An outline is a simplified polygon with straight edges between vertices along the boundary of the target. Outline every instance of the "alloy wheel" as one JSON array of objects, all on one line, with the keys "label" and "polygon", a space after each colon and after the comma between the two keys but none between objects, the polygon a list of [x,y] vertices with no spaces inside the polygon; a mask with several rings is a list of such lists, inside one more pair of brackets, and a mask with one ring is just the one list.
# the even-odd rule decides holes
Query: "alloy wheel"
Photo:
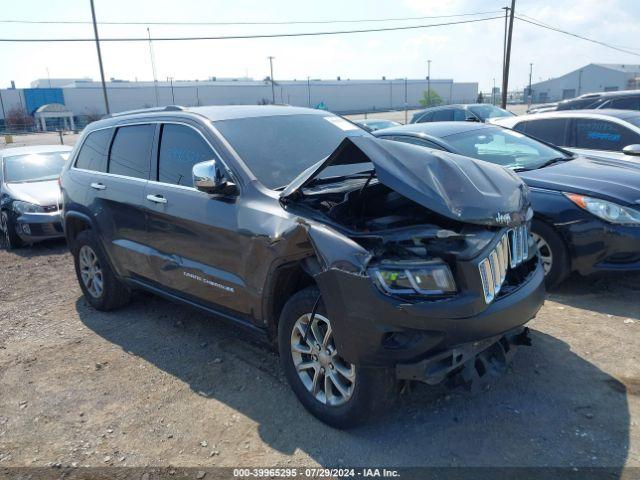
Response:
[{"label": "alloy wheel", "polygon": [[103,273],[97,256],[93,249],[87,245],[83,245],[80,249],[79,254],[79,263],[81,278],[84,285],[89,293],[95,298],[100,298],[103,293]]},{"label": "alloy wheel", "polygon": [[355,366],[345,361],[340,355],[335,346],[330,321],[322,315],[315,313],[311,323],[312,313],[307,313],[298,318],[293,328],[291,336],[291,352],[294,366],[303,384],[316,400],[323,404],[330,406],[337,406],[345,404],[352,396],[354,392],[356,373]]},{"label": "alloy wheel", "polygon": [[553,264],[553,254],[549,245],[546,240],[542,237],[535,233],[532,233],[532,236],[537,246],[540,257],[543,267],[545,276],[548,275],[552,268]]}]

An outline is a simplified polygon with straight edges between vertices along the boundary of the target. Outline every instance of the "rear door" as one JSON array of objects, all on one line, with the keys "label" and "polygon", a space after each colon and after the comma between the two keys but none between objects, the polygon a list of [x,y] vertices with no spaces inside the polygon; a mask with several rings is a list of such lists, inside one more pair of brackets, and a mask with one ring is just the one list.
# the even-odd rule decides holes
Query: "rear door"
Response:
[{"label": "rear door", "polygon": [[196,125],[181,123],[164,123],[161,128],[157,158],[157,175],[146,187],[145,201],[149,214],[150,257],[157,281],[180,296],[204,304],[226,307],[237,312],[248,314],[251,301],[247,301],[245,285],[242,278],[244,253],[249,247],[244,236],[238,233],[237,216],[237,197],[213,197],[194,188],[192,176],[193,164],[213,159],[220,163],[220,158]]},{"label": "rear door", "polygon": [[107,155],[106,174],[93,175],[89,186],[86,201],[99,230],[99,236],[114,267],[123,276],[150,278],[152,274],[145,244],[146,238],[146,220],[144,194],[150,171],[151,152],[157,124],[135,124],[116,127]]},{"label": "rear door", "polygon": [[523,122],[518,123],[514,128],[515,130],[526,133],[528,135],[554,145],[561,146],[569,146],[568,133],[568,128],[569,120],[562,118],[552,118],[550,119],[542,119]]}]

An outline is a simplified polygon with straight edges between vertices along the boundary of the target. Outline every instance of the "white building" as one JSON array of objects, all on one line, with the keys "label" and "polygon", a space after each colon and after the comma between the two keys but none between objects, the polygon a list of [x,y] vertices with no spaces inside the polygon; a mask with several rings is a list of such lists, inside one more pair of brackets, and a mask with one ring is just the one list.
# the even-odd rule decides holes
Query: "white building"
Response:
[{"label": "white building", "polygon": [[[254,104],[274,102],[307,107],[320,107],[338,113],[370,112],[404,108],[406,100],[408,108],[417,108],[428,84],[427,80],[383,79],[377,80],[352,80],[348,79],[326,80],[294,80],[276,81],[273,88],[269,80],[259,81],[244,79],[226,79],[202,81],[136,82],[117,80],[107,82],[107,91],[111,112],[174,104],[186,106],[211,105]],[[75,79],[50,80],[60,87],[48,88],[49,79],[34,81],[38,88],[0,90],[3,111],[7,112],[13,107],[22,107],[31,115],[42,105],[52,103],[64,104],[72,112],[81,125],[83,118],[106,114],[101,83],[86,79]],[[441,97],[444,103],[464,103],[475,102],[478,91],[478,84],[474,82],[462,83],[447,79],[432,79],[429,83],[431,89]],[[0,120],[5,117],[0,111]]]},{"label": "white building", "polygon": [[[533,96],[533,103],[542,103],[556,101],[575,97],[585,93],[607,91],[614,91],[640,88],[640,65],[622,64],[592,64],[591,64],[558,77],[530,85]],[[525,99],[527,90],[525,89]]]}]

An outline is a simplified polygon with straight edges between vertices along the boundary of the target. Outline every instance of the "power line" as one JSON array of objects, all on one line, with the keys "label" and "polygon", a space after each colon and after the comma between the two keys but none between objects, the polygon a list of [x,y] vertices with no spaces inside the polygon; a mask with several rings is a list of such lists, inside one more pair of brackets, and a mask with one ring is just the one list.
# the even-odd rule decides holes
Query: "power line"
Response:
[{"label": "power line", "polygon": [[524,18],[520,16],[515,16],[519,20],[543,28],[567,35],[587,41],[612,49],[628,54],[638,56],[640,57],[640,53],[635,52],[622,48],[620,48],[602,41],[586,37],[582,35],[574,33],[554,27],[550,25],[542,23],[529,17],[528,18]]},{"label": "power line", "polygon": [[[334,31],[288,33],[270,34],[240,35],[224,36],[199,36],[177,37],[158,37],[149,39],[148,37],[117,37],[101,38],[100,42],[121,42],[176,41],[216,40],[250,39],[292,37],[319,36],[362,33],[405,30],[420,29],[435,27],[482,22],[502,18],[501,16],[476,19],[447,22],[434,24],[388,27]],[[0,38],[0,42],[24,42],[28,43],[41,42],[93,42],[94,38]]]},{"label": "power line", "polygon": [[[178,26],[182,25],[186,26],[227,25],[280,25],[313,24],[352,23],[387,22],[420,20],[442,18],[448,18],[483,15],[500,13],[500,10],[493,11],[473,12],[467,13],[431,16],[382,18],[356,19],[310,20],[276,21],[244,21],[222,22],[206,22],[152,21],[106,21],[98,22],[99,25],[157,25]],[[71,20],[67,21],[63,20],[34,20],[12,19],[0,20],[0,23],[29,24],[89,24],[92,22]]]}]

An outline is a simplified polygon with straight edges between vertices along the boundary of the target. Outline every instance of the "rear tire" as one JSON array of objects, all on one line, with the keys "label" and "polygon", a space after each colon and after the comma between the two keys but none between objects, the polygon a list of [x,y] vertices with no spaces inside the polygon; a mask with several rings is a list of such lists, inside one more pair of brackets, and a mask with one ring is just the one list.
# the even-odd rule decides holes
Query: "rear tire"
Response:
[{"label": "rear tire", "polygon": [[392,402],[395,396],[395,379],[391,370],[379,368],[369,368],[350,364],[341,357],[334,344],[330,321],[321,300],[310,328],[308,323],[315,304],[320,294],[317,287],[313,286],[304,289],[293,295],[285,305],[280,318],[278,329],[278,344],[282,369],[292,389],[304,407],[321,421],[335,428],[344,429],[354,427],[371,419],[374,415]]},{"label": "rear tire", "polygon": [[545,270],[545,283],[547,288],[551,288],[557,285],[567,278],[570,272],[569,261],[569,253],[562,238],[553,227],[542,221],[534,219],[531,229],[534,239],[537,245],[543,266]]},{"label": "rear tire", "polygon": [[3,211],[0,216],[0,229],[2,232],[2,242],[5,249],[9,251],[21,247],[25,244],[16,232],[16,225],[15,220],[9,212]]},{"label": "rear tire", "polygon": [[109,311],[126,305],[131,299],[131,290],[116,277],[91,230],[83,230],[74,240],[71,246],[77,278],[86,300],[96,309],[102,311]]}]

